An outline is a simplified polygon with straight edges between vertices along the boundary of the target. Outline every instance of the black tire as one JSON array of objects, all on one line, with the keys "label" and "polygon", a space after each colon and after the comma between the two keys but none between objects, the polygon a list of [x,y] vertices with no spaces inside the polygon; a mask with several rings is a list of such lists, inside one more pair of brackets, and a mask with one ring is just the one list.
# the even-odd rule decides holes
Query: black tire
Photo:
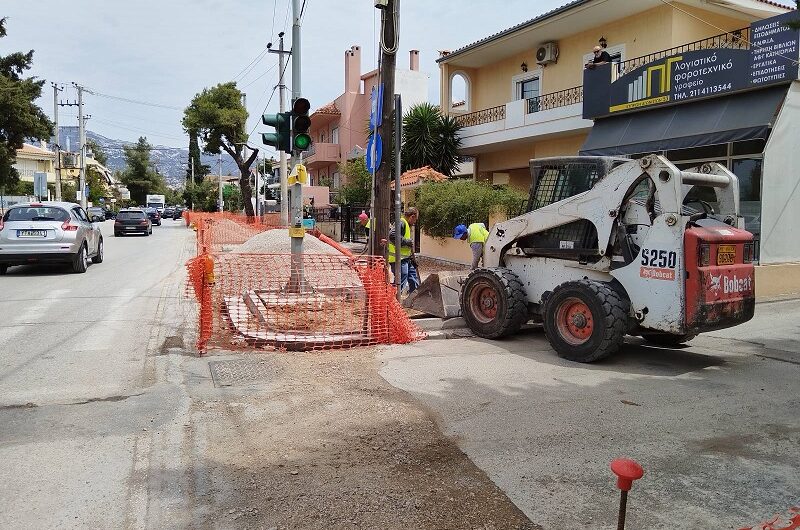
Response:
[{"label": "black tire", "polygon": [[516,274],[506,268],[480,268],[471,272],[464,281],[460,296],[461,312],[470,329],[478,336],[491,339],[501,338],[517,332],[523,324],[529,320],[526,295],[523,285]]},{"label": "black tire", "polygon": [[96,264],[99,264],[103,262],[104,258],[104,243],[102,238],[101,237],[98,243],[98,251],[96,255],[92,258],[92,262]]},{"label": "black tire", "polygon": [[676,347],[685,344],[693,339],[698,335],[694,334],[678,334],[656,333],[644,333],[640,336],[646,341],[659,346],[670,347]]},{"label": "black tire", "polygon": [[2,275],[6,275],[8,270],[9,265],[5,264],[1,264],[0,267],[0,276]]},{"label": "black tire", "polygon": [[80,251],[76,255],[73,259],[72,264],[72,268],[73,272],[78,273],[85,273],[88,267],[88,250],[85,242],[81,247]]},{"label": "black tire", "polygon": [[607,284],[602,282],[590,280],[581,280],[565,283],[556,288],[548,298],[544,306],[544,329],[550,343],[560,357],[577,362],[592,362],[605,358],[618,350],[623,343],[627,328],[629,301]]}]

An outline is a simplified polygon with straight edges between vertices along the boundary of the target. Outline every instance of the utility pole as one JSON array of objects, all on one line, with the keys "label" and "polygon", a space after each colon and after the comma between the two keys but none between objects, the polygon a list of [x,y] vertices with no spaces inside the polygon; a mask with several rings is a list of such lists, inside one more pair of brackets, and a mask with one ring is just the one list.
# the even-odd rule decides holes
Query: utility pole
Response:
[{"label": "utility pole", "polygon": [[78,92],[78,108],[80,156],[80,174],[79,183],[80,203],[82,208],[86,209],[88,205],[86,190],[86,149],[85,122],[83,112],[83,93],[84,87],[73,82]]},{"label": "utility pole", "polygon": [[[372,215],[372,247],[374,254],[379,254],[386,257],[386,248],[380,248],[379,241],[388,240],[391,199],[390,179],[393,169],[390,163],[392,148],[391,138],[394,127],[393,109],[394,105],[396,55],[399,41],[399,35],[397,29],[399,25],[399,0],[388,0],[387,5],[382,8],[380,41],[381,49],[381,60],[379,76],[380,82],[383,86],[382,109],[382,122],[378,130],[382,140],[383,161],[377,170],[373,184],[374,204]],[[399,219],[395,220],[399,230]]]},{"label": "utility pole", "polygon": [[56,176],[55,195],[56,201],[62,201],[61,176],[61,165],[60,142],[58,112],[59,103],[58,102],[58,93],[64,89],[58,87],[57,83],[51,83],[54,91],[54,107],[55,147],[56,162],[55,167]]},{"label": "utility pole", "polygon": [[219,179],[218,202],[218,212],[224,212],[223,195],[223,191],[222,168],[222,153],[220,152],[218,156],[218,169]]},{"label": "utility pole", "polygon": [[[288,165],[287,154],[283,151],[279,149],[279,156],[280,164],[279,168],[280,174],[280,203],[281,207],[280,214],[280,222],[282,226],[289,226],[289,207],[287,177],[288,177]],[[270,49],[268,53],[274,53],[278,54],[279,64],[279,79],[278,83],[279,93],[279,112],[284,114],[286,107],[286,101],[285,97],[286,87],[284,82],[285,60],[284,56],[292,53],[284,50],[284,32],[279,32],[279,48],[277,51]]]}]

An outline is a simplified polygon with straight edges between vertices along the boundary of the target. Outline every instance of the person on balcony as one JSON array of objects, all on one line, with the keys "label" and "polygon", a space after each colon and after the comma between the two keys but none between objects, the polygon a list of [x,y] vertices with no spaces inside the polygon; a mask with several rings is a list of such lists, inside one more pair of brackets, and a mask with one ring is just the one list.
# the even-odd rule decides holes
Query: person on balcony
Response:
[{"label": "person on balcony", "polygon": [[609,53],[600,46],[595,46],[593,49],[594,56],[592,60],[586,63],[585,68],[592,69],[599,65],[613,62]]}]

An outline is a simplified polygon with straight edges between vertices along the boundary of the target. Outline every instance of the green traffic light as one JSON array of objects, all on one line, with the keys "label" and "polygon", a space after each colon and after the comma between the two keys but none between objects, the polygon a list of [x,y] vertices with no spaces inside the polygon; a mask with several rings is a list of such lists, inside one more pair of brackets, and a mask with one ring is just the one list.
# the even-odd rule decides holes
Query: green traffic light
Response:
[{"label": "green traffic light", "polygon": [[307,150],[311,144],[311,138],[309,134],[301,133],[294,136],[294,145],[295,149],[302,151]]}]

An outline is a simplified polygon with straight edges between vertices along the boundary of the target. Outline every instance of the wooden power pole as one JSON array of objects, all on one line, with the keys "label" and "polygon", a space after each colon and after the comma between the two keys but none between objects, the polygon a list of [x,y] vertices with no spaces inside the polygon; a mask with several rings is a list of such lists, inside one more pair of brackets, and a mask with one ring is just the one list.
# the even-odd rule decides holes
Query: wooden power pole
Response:
[{"label": "wooden power pole", "polygon": [[382,105],[382,122],[378,130],[382,140],[382,162],[377,170],[374,182],[374,210],[371,214],[373,222],[373,254],[387,256],[387,247],[380,244],[384,240],[388,241],[390,214],[392,202],[392,193],[390,185],[392,173],[391,154],[393,150],[392,136],[394,129],[394,116],[393,112],[394,102],[396,56],[399,40],[398,28],[399,24],[399,0],[388,0],[387,5],[382,8],[380,46],[381,44],[381,59],[379,80],[383,84]]}]

